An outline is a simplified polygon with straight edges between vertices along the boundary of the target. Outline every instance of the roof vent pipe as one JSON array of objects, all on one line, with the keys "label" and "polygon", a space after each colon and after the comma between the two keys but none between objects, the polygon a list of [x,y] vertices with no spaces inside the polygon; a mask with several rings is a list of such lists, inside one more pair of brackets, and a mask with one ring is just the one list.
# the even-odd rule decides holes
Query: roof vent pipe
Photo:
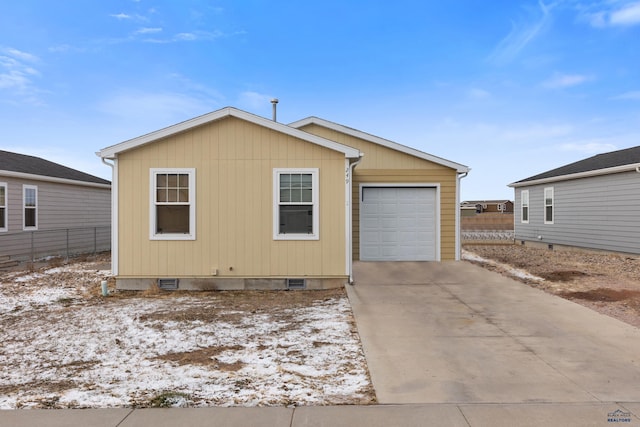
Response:
[{"label": "roof vent pipe", "polygon": [[277,106],[278,102],[279,102],[277,98],[273,98],[271,101],[272,105],[273,105],[272,112],[272,119],[275,123],[276,119],[276,114]]}]

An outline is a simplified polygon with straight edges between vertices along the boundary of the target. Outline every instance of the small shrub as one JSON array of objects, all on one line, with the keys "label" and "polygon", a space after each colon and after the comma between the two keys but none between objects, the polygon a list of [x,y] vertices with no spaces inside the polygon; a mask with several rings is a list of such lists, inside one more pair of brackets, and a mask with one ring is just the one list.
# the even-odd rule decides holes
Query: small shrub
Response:
[{"label": "small shrub", "polygon": [[177,392],[171,391],[165,391],[151,399],[149,403],[150,407],[159,408],[183,407],[187,406],[190,399],[188,395],[184,393]]}]

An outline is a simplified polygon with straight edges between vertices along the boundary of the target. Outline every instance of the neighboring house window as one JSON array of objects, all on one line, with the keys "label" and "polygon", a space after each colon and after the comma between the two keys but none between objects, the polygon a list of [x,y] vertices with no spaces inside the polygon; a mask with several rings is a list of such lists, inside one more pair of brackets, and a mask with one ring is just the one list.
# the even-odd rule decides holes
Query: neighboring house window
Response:
[{"label": "neighboring house window", "polygon": [[38,223],[38,216],[37,211],[38,207],[37,194],[37,186],[27,185],[23,185],[23,229],[28,230],[37,229]]},{"label": "neighboring house window", "polygon": [[157,169],[153,168],[150,174],[151,201],[150,212],[150,239],[155,240],[195,240],[195,169]]},{"label": "neighboring house window", "polygon": [[521,192],[521,222],[524,223],[528,223],[529,221],[529,190],[524,190],[522,191]]},{"label": "neighboring house window", "polygon": [[7,216],[8,211],[7,206],[7,200],[8,196],[7,185],[6,183],[0,183],[0,232],[7,231],[7,225],[8,221]]},{"label": "neighboring house window", "polygon": [[553,224],[554,220],[554,191],[553,187],[549,187],[544,189],[544,224]]},{"label": "neighboring house window", "polygon": [[289,240],[317,240],[319,236],[318,230],[319,226],[318,207],[318,169],[274,169],[274,239]]}]

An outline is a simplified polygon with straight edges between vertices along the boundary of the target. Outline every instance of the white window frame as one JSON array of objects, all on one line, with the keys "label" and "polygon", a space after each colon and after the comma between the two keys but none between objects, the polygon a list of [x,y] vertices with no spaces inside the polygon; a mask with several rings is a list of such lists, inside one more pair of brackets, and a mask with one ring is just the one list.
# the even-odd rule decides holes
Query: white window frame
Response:
[{"label": "white window frame", "polygon": [[[149,235],[150,240],[196,240],[196,168],[150,168],[150,180],[149,191],[150,195],[149,214]],[[189,178],[189,233],[156,233],[156,222],[157,218],[156,201],[157,194],[156,190],[157,174],[188,174]]]},{"label": "white window frame", "polygon": [[[530,205],[529,190],[523,190],[521,191],[520,200],[520,211],[521,223],[527,224],[529,223],[530,215]],[[523,213],[525,207],[527,210],[527,217],[525,221]],[[526,204],[525,201],[525,195],[526,197]]]},{"label": "white window frame", "polygon": [[[273,168],[273,240],[319,240],[319,168]],[[280,234],[279,230],[280,222],[280,174],[311,174],[312,178],[312,210],[313,220],[312,225],[313,229],[313,233],[307,234]]]},{"label": "white window frame", "polygon": [[[38,230],[38,223],[39,225],[38,216],[39,207],[38,198],[38,187],[34,185],[30,185],[25,184],[23,185],[22,200],[22,216],[23,220],[22,222],[23,226],[23,230],[28,231],[34,230]],[[26,196],[27,190],[35,190],[35,207],[28,207],[35,210],[35,226],[26,226],[26,219],[25,210],[27,209],[26,202]]]},{"label": "white window frame", "polygon": [[0,223],[0,232],[7,232],[8,230],[8,184],[5,182],[0,182],[0,188],[4,188],[4,204],[0,205],[0,208],[4,209],[4,224]]},{"label": "white window frame", "polygon": [[[543,193],[543,202],[544,210],[543,212],[544,224],[554,224],[555,216],[555,208],[554,191],[554,187],[545,187]],[[547,218],[547,208],[551,206],[551,218],[549,221]],[[547,201],[547,194],[548,190],[550,192],[550,196],[551,202],[548,206]]]}]

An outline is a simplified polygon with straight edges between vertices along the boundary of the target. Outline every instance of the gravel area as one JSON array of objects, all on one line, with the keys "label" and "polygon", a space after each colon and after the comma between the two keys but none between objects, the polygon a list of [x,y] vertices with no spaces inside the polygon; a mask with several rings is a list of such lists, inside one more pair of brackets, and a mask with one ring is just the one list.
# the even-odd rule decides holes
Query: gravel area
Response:
[{"label": "gravel area", "polygon": [[618,319],[634,326],[640,327],[640,257],[635,255],[564,250],[555,250],[517,245],[464,245],[465,259],[487,268],[510,276],[531,286],[573,301],[601,313]]}]

